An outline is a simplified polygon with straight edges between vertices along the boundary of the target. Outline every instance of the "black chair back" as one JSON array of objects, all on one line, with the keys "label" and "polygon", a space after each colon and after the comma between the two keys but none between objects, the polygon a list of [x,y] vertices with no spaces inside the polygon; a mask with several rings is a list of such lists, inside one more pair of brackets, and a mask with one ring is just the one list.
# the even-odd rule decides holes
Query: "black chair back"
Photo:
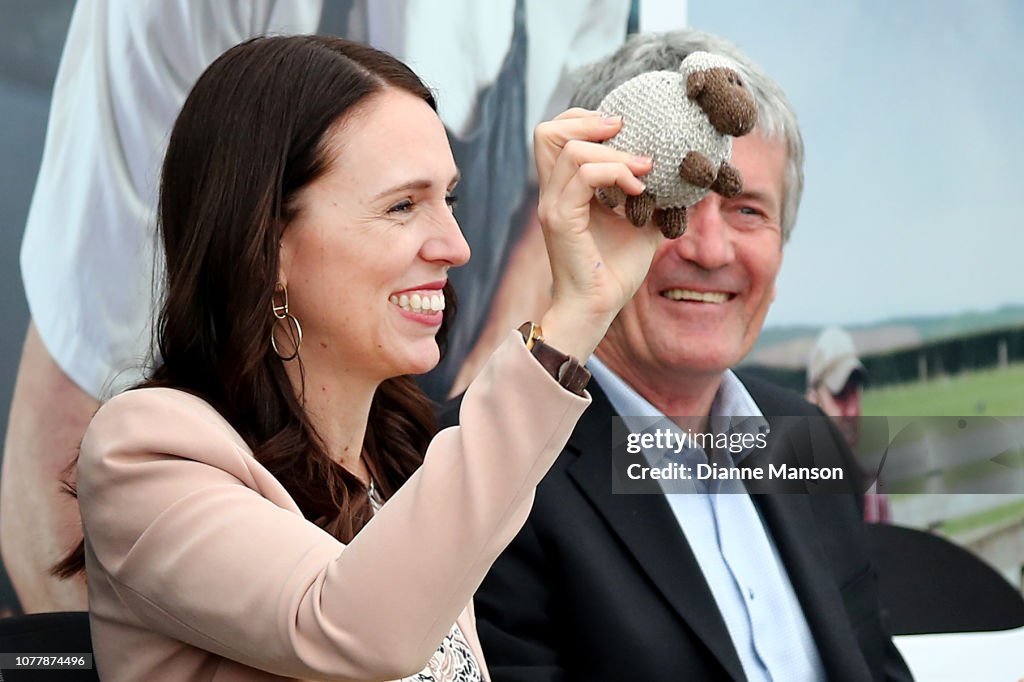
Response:
[{"label": "black chair back", "polygon": [[885,524],[868,524],[868,535],[878,573],[880,597],[883,607],[888,611],[894,635],[912,634],[996,631],[1024,626],[1024,597],[1000,574],[987,563],[963,548],[939,536],[915,529]]},{"label": "black chair back", "polygon": [[[87,612],[57,612],[26,615],[0,619],[0,653],[21,655],[42,654],[92,654],[91,636]],[[88,669],[20,669],[5,667],[0,672],[0,678],[5,682],[17,682],[23,680],[33,682],[94,682],[99,680],[94,666]]]}]

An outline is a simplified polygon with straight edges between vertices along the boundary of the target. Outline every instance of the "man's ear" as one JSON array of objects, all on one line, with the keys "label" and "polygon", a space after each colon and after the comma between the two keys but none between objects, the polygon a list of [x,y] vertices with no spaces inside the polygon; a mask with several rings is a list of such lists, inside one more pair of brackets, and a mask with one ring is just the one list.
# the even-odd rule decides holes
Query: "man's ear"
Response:
[{"label": "man's ear", "polygon": [[784,259],[784,251],[780,244],[780,255],[779,268],[776,272],[776,278],[772,282],[771,299],[770,297],[771,303],[775,302],[777,294],[777,278],[782,266]]}]

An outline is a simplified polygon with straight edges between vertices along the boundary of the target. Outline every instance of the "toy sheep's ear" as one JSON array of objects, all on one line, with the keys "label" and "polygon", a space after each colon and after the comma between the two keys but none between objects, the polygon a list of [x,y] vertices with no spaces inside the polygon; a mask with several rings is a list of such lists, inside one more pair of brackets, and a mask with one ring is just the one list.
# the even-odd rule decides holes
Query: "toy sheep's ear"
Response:
[{"label": "toy sheep's ear", "polygon": [[705,88],[707,83],[707,73],[703,71],[697,71],[689,75],[687,79],[687,96],[694,100],[701,95]]}]

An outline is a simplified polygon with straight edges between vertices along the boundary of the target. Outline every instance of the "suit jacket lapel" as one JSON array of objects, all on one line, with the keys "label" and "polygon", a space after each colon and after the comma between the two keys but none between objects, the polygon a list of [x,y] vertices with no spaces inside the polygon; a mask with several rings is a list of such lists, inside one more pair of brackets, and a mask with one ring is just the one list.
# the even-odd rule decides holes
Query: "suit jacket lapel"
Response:
[{"label": "suit jacket lapel", "polygon": [[849,622],[842,597],[829,572],[824,568],[827,564],[824,550],[818,541],[813,512],[807,497],[801,494],[782,494],[778,495],[753,495],[753,499],[761,511],[790,579],[816,643],[829,680],[845,681],[871,679],[871,675],[861,654],[860,646]]},{"label": "suit jacket lapel", "polygon": [[[751,495],[752,499],[759,509],[781,558],[810,628],[829,679],[838,681],[871,679],[871,674],[861,654],[861,649],[846,612],[842,597],[829,572],[823,568],[828,564],[824,549],[818,539],[819,531],[809,497],[799,494]],[[773,442],[771,447],[790,447],[796,450],[810,448],[811,444],[806,432],[792,429],[782,441]],[[751,391],[752,396],[768,419],[773,434],[782,432],[772,415],[779,413],[771,397]]]},{"label": "suit jacket lapel", "polygon": [[588,388],[594,401],[581,419],[567,446],[579,456],[568,467],[569,475],[609,525],[667,601],[717,659],[734,680],[746,680],[741,664],[717,605],[694,555],[663,494],[612,494],[612,407],[595,381]]}]

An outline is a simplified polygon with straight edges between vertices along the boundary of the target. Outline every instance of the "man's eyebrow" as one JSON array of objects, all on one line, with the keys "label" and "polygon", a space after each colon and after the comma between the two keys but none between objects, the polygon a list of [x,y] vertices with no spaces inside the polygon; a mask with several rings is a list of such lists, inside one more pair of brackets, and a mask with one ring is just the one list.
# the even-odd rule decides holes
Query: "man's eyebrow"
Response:
[{"label": "man's eyebrow", "polygon": [[747,190],[745,189],[732,199],[743,199],[752,200],[771,206],[779,205],[782,201],[776,199],[771,193],[758,190]]},{"label": "man's eyebrow", "polygon": [[[434,184],[432,180],[428,179],[414,179],[389,188],[375,195],[372,200],[377,200],[386,196],[406,191],[415,190],[422,190],[431,188]],[[461,171],[457,171],[448,185],[449,189],[458,183],[461,178]]]}]

